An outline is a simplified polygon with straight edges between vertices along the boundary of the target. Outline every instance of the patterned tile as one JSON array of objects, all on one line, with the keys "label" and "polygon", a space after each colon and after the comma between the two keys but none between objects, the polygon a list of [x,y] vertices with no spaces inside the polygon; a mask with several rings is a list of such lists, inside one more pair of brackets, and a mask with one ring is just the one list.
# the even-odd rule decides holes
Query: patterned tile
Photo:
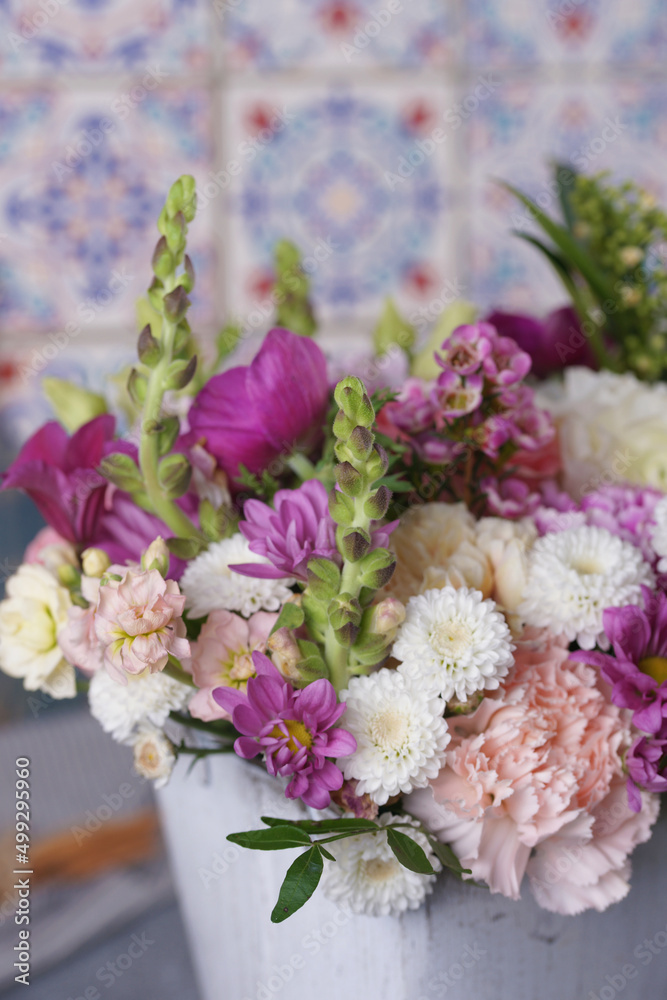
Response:
[{"label": "patterned tile", "polygon": [[493,182],[493,177],[507,180],[530,195],[549,213],[557,214],[557,199],[550,187],[551,175],[547,163],[554,160],[588,173],[609,169],[617,179],[632,178],[655,194],[664,203],[667,199],[667,184],[662,166],[667,152],[667,84],[611,83],[607,85],[538,86],[528,83],[503,85],[495,101],[482,106],[472,117],[466,137],[471,179],[462,196],[470,213],[469,240],[474,296],[484,304],[543,310],[565,299],[564,292],[537,252],[509,234],[512,229],[535,231],[526,213],[509,194]]},{"label": "patterned tile", "polygon": [[350,92],[310,86],[308,93],[292,87],[242,88],[230,94],[225,110],[227,167],[202,193],[214,197],[224,187],[229,208],[228,228],[227,279],[230,306],[251,325],[259,323],[257,305],[270,311],[272,246],[282,237],[292,238],[300,247],[312,277],[315,300],[323,319],[351,315],[360,320],[375,316],[384,296],[394,294],[406,309],[428,300],[451,274],[448,240],[450,138],[442,121],[451,101],[448,90],[438,87],[360,87]]},{"label": "patterned tile", "polygon": [[573,62],[631,64],[641,68],[663,66],[667,55],[667,8],[662,0],[514,0],[466,0],[467,59],[475,65],[510,67]]},{"label": "patterned tile", "polygon": [[121,71],[145,71],[157,62],[161,71],[171,74],[190,73],[206,69],[210,60],[210,31],[211,13],[209,0],[4,0],[0,6],[0,69],[4,77],[12,76],[36,78],[64,72],[103,74]]},{"label": "patterned tile", "polygon": [[[39,92],[18,90],[0,95],[0,284],[0,322],[9,336],[31,331],[55,331],[70,322],[83,337],[100,328],[134,329],[134,303],[150,279],[150,257],[156,236],[155,221],[169,184],[185,170],[202,176],[210,165],[210,108],[206,92],[186,88],[176,91],[163,88],[130,107],[120,91]],[[196,221],[193,232],[193,261],[201,279],[194,295],[200,321],[211,321],[214,256],[210,218]]]},{"label": "patterned tile", "polygon": [[280,0],[279,6],[274,0],[212,0],[225,35],[228,57],[233,68],[273,69],[300,67],[321,67],[344,70],[349,67],[368,66],[407,67],[445,64],[451,57],[456,47],[454,6],[445,0]]}]

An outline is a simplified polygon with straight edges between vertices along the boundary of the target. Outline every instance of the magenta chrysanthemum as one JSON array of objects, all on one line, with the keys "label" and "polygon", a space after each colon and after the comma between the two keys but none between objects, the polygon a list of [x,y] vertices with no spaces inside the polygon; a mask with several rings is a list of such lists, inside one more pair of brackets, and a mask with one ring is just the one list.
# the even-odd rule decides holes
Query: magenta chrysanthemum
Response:
[{"label": "magenta chrysanthemum", "polygon": [[220,706],[231,714],[234,727],[242,734],[235,742],[235,751],[241,758],[250,759],[264,752],[267,770],[273,776],[293,776],[284,793],[289,799],[301,798],[305,804],[318,809],[326,808],[330,803],[330,793],[343,785],[343,773],[329,758],[345,757],[356,751],[356,741],[350,733],[334,726],[346,708],[338,702],[335,690],[329,680],[321,679],[296,692],[266,656],[256,651],[252,656],[256,677],[248,679],[246,694],[229,687],[215,688],[213,696]]}]

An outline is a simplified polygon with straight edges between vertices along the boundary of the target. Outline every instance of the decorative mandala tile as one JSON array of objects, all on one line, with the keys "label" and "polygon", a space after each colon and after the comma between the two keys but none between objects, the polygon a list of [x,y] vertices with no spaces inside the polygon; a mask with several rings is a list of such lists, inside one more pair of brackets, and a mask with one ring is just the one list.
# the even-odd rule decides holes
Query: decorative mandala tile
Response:
[{"label": "decorative mandala tile", "polygon": [[629,83],[564,87],[525,84],[505,84],[496,101],[485,104],[471,120],[466,139],[471,172],[469,184],[461,199],[467,201],[470,214],[469,240],[474,298],[486,306],[499,305],[536,311],[549,308],[565,299],[566,295],[539,253],[511,234],[512,229],[537,233],[525,209],[492,179],[503,178],[530,195],[547,213],[557,215],[557,200],[548,163],[554,161],[586,173],[608,170],[618,179],[630,178],[650,190],[663,204],[667,199],[667,184],[663,168],[667,147],[667,84],[646,85]]},{"label": "decorative mandala tile", "polygon": [[667,5],[661,0],[516,0],[466,0],[467,57],[475,65],[510,67],[571,62],[632,64],[641,67],[661,67],[667,57]]},{"label": "decorative mandala tile", "polygon": [[173,75],[207,70],[210,59],[210,35],[211,13],[209,0],[4,0],[0,6],[0,69],[4,76],[39,77],[61,72],[96,73],[127,71],[142,73],[157,65],[161,72]]},{"label": "decorative mandala tile", "polygon": [[226,190],[229,218],[227,270],[229,305],[252,327],[264,307],[271,312],[269,296],[272,280],[272,250],[278,239],[289,237],[303,250],[305,268],[311,273],[316,304],[323,320],[347,315],[363,320],[376,316],[384,296],[392,294],[407,310],[429,300],[451,275],[448,239],[450,160],[451,137],[443,120],[452,99],[443,88],[381,87],[342,92],[311,88],[307,96],[299,88],[243,89],[232,94],[225,109],[227,167],[202,190],[205,198]]},{"label": "decorative mandala tile", "polygon": [[[169,184],[182,172],[192,172],[201,177],[210,166],[210,120],[208,95],[198,90],[171,91],[164,89],[129,108],[115,91],[42,92],[18,91],[2,94],[0,102],[0,322],[8,337],[38,330],[52,333],[70,324],[82,341],[94,329],[119,328],[134,333],[134,303],[150,281],[150,257],[157,235],[155,221]],[[195,314],[203,323],[211,320],[214,273],[212,219],[196,221],[193,227],[192,257],[199,276]]]},{"label": "decorative mandala tile", "polygon": [[279,8],[274,0],[212,0],[225,36],[228,57],[233,68],[270,69],[300,67],[325,67],[331,69],[370,65],[402,67],[445,64],[456,50],[456,23],[453,5],[443,0],[280,0]]}]

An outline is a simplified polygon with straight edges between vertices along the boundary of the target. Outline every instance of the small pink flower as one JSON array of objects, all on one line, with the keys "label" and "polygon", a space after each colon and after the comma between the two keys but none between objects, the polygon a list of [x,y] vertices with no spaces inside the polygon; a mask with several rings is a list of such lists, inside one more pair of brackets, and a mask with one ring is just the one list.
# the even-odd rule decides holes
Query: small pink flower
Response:
[{"label": "small pink flower", "polygon": [[190,656],[190,647],[182,617],[185,601],[176,582],[164,579],[156,569],[141,573],[128,568],[120,581],[110,581],[100,587],[99,602],[95,618],[95,633],[104,650],[104,665],[111,675],[122,684],[127,683],[126,674],[139,674],[147,669],[156,673],[164,668],[170,654],[179,659]]},{"label": "small pink flower", "polygon": [[500,386],[508,386],[520,381],[529,373],[532,364],[530,356],[519,348],[516,341],[508,337],[503,337],[495,335],[492,342],[492,350],[489,356],[484,359],[483,366],[484,373],[489,380]]},{"label": "small pink flower", "polygon": [[251,653],[255,651],[264,652],[270,632],[278,617],[276,613],[256,612],[247,621],[239,615],[226,610],[214,610],[209,616],[191,650],[191,659],[182,665],[191,673],[195,684],[199,689],[189,703],[190,714],[204,721],[231,717],[213,697],[214,689],[225,686],[244,692],[249,678],[255,676]]},{"label": "small pink flower", "polygon": [[464,325],[455,329],[448,339],[444,341],[440,350],[435,355],[436,362],[446,370],[465,376],[478,372],[482,366],[486,364],[492,349],[492,343],[496,336],[495,330],[488,324],[481,323],[472,325]]},{"label": "small pink flower", "polygon": [[440,420],[467,415],[477,409],[481,405],[483,390],[483,379],[481,375],[472,375],[464,377],[453,371],[447,370],[440,374],[432,391],[432,400],[438,407],[440,412],[437,416]]}]

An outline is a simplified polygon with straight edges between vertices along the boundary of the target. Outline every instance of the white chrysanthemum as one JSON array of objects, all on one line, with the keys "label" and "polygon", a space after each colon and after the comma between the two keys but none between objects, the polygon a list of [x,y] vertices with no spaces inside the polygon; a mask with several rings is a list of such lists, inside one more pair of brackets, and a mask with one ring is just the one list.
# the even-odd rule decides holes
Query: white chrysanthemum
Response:
[{"label": "white chrysanthemum", "polygon": [[183,710],[192,694],[192,688],[179,682],[163,672],[151,673],[147,670],[140,674],[127,676],[127,685],[122,685],[115,680],[102,668],[91,679],[89,690],[89,702],[91,713],[106,732],[119,742],[128,740],[136,727],[143,723],[148,722],[159,728],[163,726],[171,710]]},{"label": "white chrysanthemum", "polygon": [[172,743],[166,738],[162,731],[152,726],[143,724],[134,738],[132,742],[134,757],[134,767],[137,774],[153,781],[156,789],[163,787],[168,781],[176,760]]},{"label": "white chrysanthemum", "polygon": [[492,600],[486,598],[476,589],[447,587],[434,589],[410,599],[406,611],[406,617],[393,648],[393,655],[401,662],[397,670],[414,684],[441,695],[446,701],[455,696],[462,702],[479,690],[496,688],[513,663],[511,636],[507,623]]},{"label": "white chrysanthemum", "polygon": [[248,541],[238,532],[232,537],[213,544],[208,549],[189,563],[180,581],[181,592],[186,595],[186,605],[193,617],[203,617],[217,609],[237,612],[247,617],[260,610],[278,611],[291,595],[289,587],[293,581],[289,579],[263,579],[244,576],[229,569],[230,565],[249,563],[268,564],[268,560],[251,551]]},{"label": "white chrysanthemum", "polygon": [[639,603],[641,596],[640,586],[653,584],[653,574],[638,549],[602,528],[583,526],[541,537],[534,545],[530,553],[526,591],[519,612],[529,625],[548,628],[555,634],[565,636],[568,641],[576,640],[583,649],[591,649],[597,644],[606,649],[609,644],[603,628],[603,612],[607,608]]},{"label": "white chrysanthemum", "polygon": [[[417,909],[433,889],[436,875],[421,875],[408,870],[399,863],[389,846],[386,831],[372,835],[366,834],[341,840],[327,846],[336,858],[335,862],[327,861],[322,884],[325,895],[339,905],[346,905],[356,914],[379,916],[397,915],[409,909]],[[401,832],[411,837],[425,852],[434,869],[439,871],[440,865],[423,833],[411,826],[400,826]],[[376,821],[383,827],[412,821],[407,817],[384,814]]]},{"label": "white chrysanthemum", "polygon": [[660,558],[657,568],[660,573],[667,573],[667,496],[660,500],[655,507],[652,515],[655,523],[652,533],[652,543],[654,551]]},{"label": "white chrysanthemum", "polygon": [[395,671],[385,668],[369,676],[354,677],[340,697],[346,704],[346,711],[341,724],[357,739],[357,751],[339,761],[346,779],[357,779],[357,795],[367,794],[381,806],[392,796],[425,786],[438,774],[450,736],[443,714],[444,704],[440,698],[408,683],[404,677]]}]

